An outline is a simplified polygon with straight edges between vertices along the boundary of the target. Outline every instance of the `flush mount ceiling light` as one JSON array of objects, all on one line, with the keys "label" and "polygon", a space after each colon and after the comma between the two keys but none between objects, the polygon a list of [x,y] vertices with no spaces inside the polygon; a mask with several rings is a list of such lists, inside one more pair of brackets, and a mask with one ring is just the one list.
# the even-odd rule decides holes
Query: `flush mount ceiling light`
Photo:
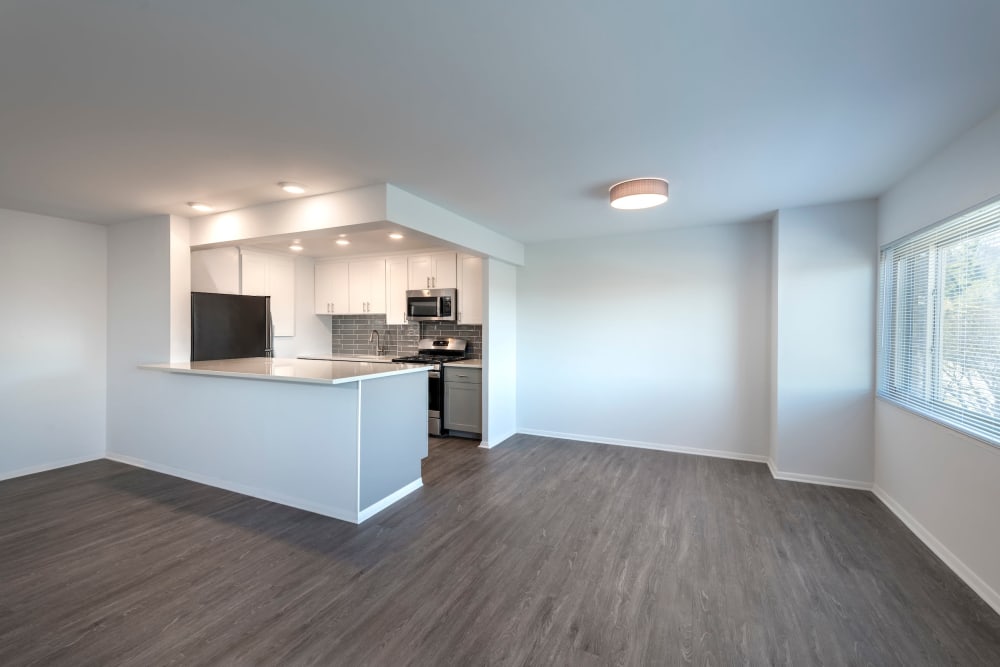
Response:
[{"label": "flush mount ceiling light", "polygon": [[346,239],[342,238],[341,238],[336,241],[337,246],[338,245],[345,246],[350,244],[350,241]]},{"label": "flush mount ceiling light", "polygon": [[200,212],[207,213],[211,212],[215,209],[211,206],[203,203],[197,202],[187,202],[188,206],[193,209]]},{"label": "flush mount ceiling light", "polygon": [[401,233],[395,232],[397,233],[391,233],[388,235],[390,239],[397,240],[403,239],[404,237]]},{"label": "flush mount ceiling light", "polygon": [[297,183],[291,182],[281,182],[277,185],[284,191],[291,194],[302,194],[306,191],[305,187]]},{"label": "flush mount ceiling light", "polygon": [[665,179],[653,178],[641,178],[623,181],[614,185],[610,189],[610,202],[612,207],[619,209],[626,209],[631,210],[648,208],[659,205],[667,201],[668,197],[668,183]]},{"label": "flush mount ceiling light", "polygon": [[289,245],[289,249],[295,252],[300,252],[304,250],[304,248],[301,244],[300,240],[296,239]]}]

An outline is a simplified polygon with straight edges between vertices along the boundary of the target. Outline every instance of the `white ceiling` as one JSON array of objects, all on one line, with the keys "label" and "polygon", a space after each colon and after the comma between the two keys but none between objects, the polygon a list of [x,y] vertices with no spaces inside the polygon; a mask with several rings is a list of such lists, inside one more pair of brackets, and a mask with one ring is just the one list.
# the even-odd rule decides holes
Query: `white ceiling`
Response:
[{"label": "white ceiling", "polygon": [[[273,185],[280,180],[300,181],[317,194],[386,181],[518,240],[530,241],[752,219],[777,208],[875,196],[940,147],[1000,106],[1000,3],[995,0],[694,1],[690,0],[591,0],[476,2],[465,0],[343,2],[232,0],[5,0],[0,3],[0,207],[106,223],[158,213],[192,214],[183,202],[205,201],[223,210],[287,197]],[[671,202],[650,211],[616,211],[606,204],[609,185],[639,175],[670,179]]]}]

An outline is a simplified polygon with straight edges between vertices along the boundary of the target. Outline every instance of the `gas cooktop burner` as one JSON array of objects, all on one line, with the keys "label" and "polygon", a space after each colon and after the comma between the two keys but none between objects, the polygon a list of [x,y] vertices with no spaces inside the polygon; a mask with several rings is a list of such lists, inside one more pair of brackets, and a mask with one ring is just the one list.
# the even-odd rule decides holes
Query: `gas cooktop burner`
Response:
[{"label": "gas cooktop burner", "polygon": [[440,364],[452,361],[457,361],[466,358],[467,340],[455,338],[440,338],[438,339],[421,339],[418,344],[418,354],[409,356],[393,358],[393,362],[433,364]]},{"label": "gas cooktop burner", "polygon": [[397,362],[410,363],[442,363],[450,361],[455,361],[466,358],[465,356],[431,355],[415,355],[413,356],[395,358],[391,361]]}]

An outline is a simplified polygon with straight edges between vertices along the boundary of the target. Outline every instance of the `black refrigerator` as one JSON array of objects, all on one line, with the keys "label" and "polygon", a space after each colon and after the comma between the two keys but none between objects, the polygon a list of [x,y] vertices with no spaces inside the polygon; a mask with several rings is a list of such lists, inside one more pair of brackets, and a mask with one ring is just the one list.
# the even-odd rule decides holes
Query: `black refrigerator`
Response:
[{"label": "black refrigerator", "polygon": [[191,361],[273,356],[273,329],[270,310],[270,297],[192,292],[191,297]]}]

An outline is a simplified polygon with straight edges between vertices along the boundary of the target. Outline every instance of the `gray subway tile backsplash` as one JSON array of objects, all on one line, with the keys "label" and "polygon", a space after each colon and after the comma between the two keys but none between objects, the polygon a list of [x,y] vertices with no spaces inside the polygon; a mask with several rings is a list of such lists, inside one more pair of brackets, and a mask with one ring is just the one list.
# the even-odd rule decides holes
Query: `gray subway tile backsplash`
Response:
[{"label": "gray subway tile backsplash", "polygon": [[407,356],[416,354],[418,340],[422,338],[455,337],[466,339],[468,343],[467,353],[470,358],[482,358],[482,325],[461,325],[450,322],[427,322],[398,325],[387,325],[385,315],[331,315],[332,343],[331,354],[374,354],[374,341],[369,345],[368,340],[373,329],[379,331],[382,345],[391,356]]}]

